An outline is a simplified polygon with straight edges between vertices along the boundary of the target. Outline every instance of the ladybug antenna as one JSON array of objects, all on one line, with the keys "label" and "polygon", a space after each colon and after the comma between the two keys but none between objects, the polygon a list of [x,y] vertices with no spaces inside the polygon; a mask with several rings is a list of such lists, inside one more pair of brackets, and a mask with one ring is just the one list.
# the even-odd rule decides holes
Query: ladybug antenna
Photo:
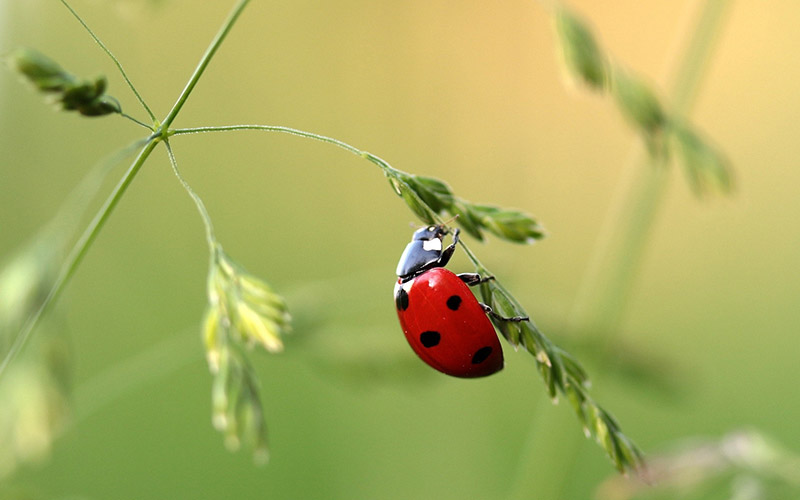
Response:
[{"label": "ladybug antenna", "polygon": [[444,221],[443,220],[442,226],[449,227],[451,223],[452,223],[458,219],[459,215],[460,214],[455,214],[450,218]]},{"label": "ladybug antenna", "polygon": [[[449,227],[450,224],[456,220],[457,220],[460,214],[455,214],[450,218],[437,225],[443,227]],[[416,230],[425,227],[429,226],[428,224],[424,224],[424,225],[413,222],[409,222],[410,227]]]}]

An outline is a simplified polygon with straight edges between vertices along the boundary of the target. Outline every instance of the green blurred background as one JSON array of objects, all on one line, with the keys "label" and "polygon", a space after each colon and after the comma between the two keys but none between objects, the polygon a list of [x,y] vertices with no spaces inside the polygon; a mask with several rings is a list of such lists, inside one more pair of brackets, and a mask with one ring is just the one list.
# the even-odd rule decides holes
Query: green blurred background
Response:
[{"label": "green blurred background", "polygon": [[[698,201],[675,169],[619,336],[670,382],[670,391],[609,372],[563,332],[601,224],[638,139],[608,99],[564,83],[549,12],[534,1],[343,1],[251,2],[174,125],[178,127],[248,123],[284,125],[332,136],[374,153],[405,171],[446,179],[459,196],[533,212],[550,237],[535,246],[516,246],[494,240],[471,246],[556,342],[574,345],[595,380],[593,393],[648,454],[688,436],[717,436],[743,427],[756,429],[800,451],[800,399],[797,392],[800,268],[798,96],[800,6],[793,0],[733,3],[691,118],[727,153],[735,166],[738,188],[734,196]],[[285,295],[297,323],[283,355],[254,354],[270,431],[271,463],[256,468],[247,452],[228,453],[210,423],[209,379],[198,331],[205,300],[207,253],[199,217],[159,149],[142,170],[60,301],[56,316],[69,335],[74,364],[74,418],[47,461],[18,471],[7,483],[34,495],[77,498],[505,498],[520,482],[532,484],[529,498],[586,498],[614,470],[596,445],[579,437],[581,429],[567,405],[550,406],[530,356],[506,349],[506,370],[488,379],[467,381],[440,376],[418,361],[401,334],[390,297],[395,263],[410,235],[413,217],[376,167],[334,147],[284,135],[247,132],[175,138],[172,143],[185,176],[204,199],[226,251]],[[97,160],[143,134],[119,118],[87,119],[54,111],[10,71],[0,72],[0,255],[9,256],[53,216],[63,199]],[[234,2],[74,0],[73,5],[121,61],[157,116],[164,116]],[[672,0],[599,2],[573,1],[617,61],[646,75],[659,89],[665,89],[701,2]],[[59,2],[0,0],[0,53],[18,46],[35,47],[79,75],[105,74],[126,112],[145,118],[111,63]],[[470,265],[460,255],[450,267],[467,271]],[[119,166],[109,178],[107,191],[125,167]]]}]

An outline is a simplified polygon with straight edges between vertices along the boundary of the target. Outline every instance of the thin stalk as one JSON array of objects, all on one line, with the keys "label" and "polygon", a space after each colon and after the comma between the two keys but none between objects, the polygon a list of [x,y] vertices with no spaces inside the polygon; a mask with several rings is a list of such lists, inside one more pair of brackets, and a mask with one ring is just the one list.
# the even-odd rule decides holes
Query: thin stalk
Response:
[{"label": "thin stalk", "polygon": [[123,117],[138,125],[151,131],[153,130],[153,126],[145,123],[128,114],[124,112],[120,112],[119,114]]},{"label": "thin stalk", "polygon": [[168,141],[165,141],[166,148],[173,171],[181,184],[193,200],[201,216],[205,229],[207,242],[213,255],[216,247],[216,240],[214,233],[213,224],[205,206],[201,198],[188,183],[179,170],[177,162],[171,146]]},{"label": "thin stalk", "polygon": [[[367,160],[381,168],[388,175],[399,172],[398,170],[392,167],[384,160],[373,154],[355,147],[343,141],[330,137],[289,127],[281,126],[249,124],[242,124],[238,125],[197,127],[170,130],[169,135],[184,135],[215,132],[224,132],[246,130],[251,130],[282,133],[306,138],[333,145]],[[443,221],[439,220],[437,222],[441,223]],[[423,203],[422,200],[417,200]]]},{"label": "thin stalk", "polygon": [[681,65],[676,72],[671,91],[672,105],[673,112],[679,115],[687,115],[694,104],[702,80],[709,65],[714,48],[723,26],[722,21],[732,5],[733,0],[708,0],[699,18]]},{"label": "thin stalk", "polygon": [[[628,178],[621,196],[609,212],[591,265],[573,310],[574,328],[583,333],[588,333],[608,344],[618,332],[621,319],[649,237],[666,192],[668,174],[664,159],[648,155],[643,147],[638,145],[627,168],[634,181]],[[561,450],[560,454],[547,456],[542,466],[547,466],[556,475],[545,477],[534,475],[540,455],[526,448],[509,498],[529,498],[533,492],[545,498],[563,498],[582,446],[576,440],[574,429],[553,410],[536,421],[528,445],[537,447],[543,443]],[[676,72],[669,96],[674,115],[681,116],[689,112],[708,64],[717,36],[722,28],[724,15],[731,2],[723,0],[708,0],[703,7]],[[607,349],[601,355],[608,355]]]},{"label": "thin stalk", "polygon": [[62,291],[79,266],[86,253],[99,234],[111,214],[149,155],[157,144],[156,137],[152,136],[107,199],[73,247],[52,287],[38,308],[28,319],[16,337],[10,349],[0,364],[0,378],[8,365],[23,348],[39,320]]},{"label": "thin stalk", "polygon": [[283,133],[311,139],[335,145],[352,153],[363,157],[368,153],[337,139],[310,132],[283,126],[244,124],[240,125],[220,126],[211,126],[191,128],[175,129],[170,131],[170,135],[182,135],[204,133],[249,130],[254,130]]},{"label": "thin stalk", "polygon": [[620,195],[607,214],[592,258],[572,311],[572,329],[577,333],[589,335],[608,344],[618,333],[619,327],[635,278],[640,268],[646,244],[650,236],[653,223],[666,193],[668,174],[665,160],[647,156],[638,144],[637,149],[617,190]]},{"label": "thin stalk", "polygon": [[63,4],[85,29],[91,37],[112,60],[118,69],[121,75],[132,91],[153,122],[157,121],[156,120],[155,116],[135,87],[122,66],[120,62],[110,50],[99,38],[76,12],[67,2],[66,0],[61,0],[62,5]]},{"label": "thin stalk", "polygon": [[[647,154],[643,148],[638,146],[627,167],[628,179],[622,186],[624,191],[607,215],[595,252],[573,309],[573,319],[576,330],[583,332],[591,331],[593,336],[604,336],[606,343],[617,334],[623,313],[642,260],[653,223],[657,216],[668,185],[665,158]],[[717,38],[722,27],[724,16],[731,4],[730,0],[709,0],[704,5],[677,70],[668,96],[673,114],[677,117],[685,116],[691,110]]]},{"label": "thin stalk", "polygon": [[50,222],[50,226],[61,228],[67,234],[76,234],[79,229],[78,225],[85,216],[91,202],[96,196],[103,183],[112,169],[146,145],[151,139],[145,138],[136,141],[104,158],[94,165],[67,197],[65,201],[58,210],[54,219]]},{"label": "thin stalk", "polygon": [[[336,146],[371,162],[385,171],[397,172],[397,170],[380,157],[351,145],[343,141],[330,137],[285,126],[281,126],[250,124],[240,124],[242,125],[215,126],[175,129],[170,131],[170,136],[177,135],[185,135],[216,132],[224,132],[250,130],[282,133],[315,140]],[[469,259],[480,274],[491,274],[462,240],[460,244]],[[436,223],[443,223],[439,218]],[[189,189],[192,196],[196,195]],[[418,201],[424,204],[423,199]],[[180,176],[176,169],[176,175]]]},{"label": "thin stalk", "polygon": [[[211,126],[170,130],[170,135],[184,135],[217,132],[223,132],[251,130],[282,133],[310,139],[333,145],[367,160],[376,165],[384,171],[389,173],[398,171],[387,162],[374,154],[367,152],[338,139],[289,127],[281,126],[250,124],[219,126]],[[491,274],[464,242],[460,240],[459,244],[478,272],[484,275]],[[181,177],[179,172],[175,169],[176,174],[197,203],[196,195]],[[437,223],[444,223],[437,215],[433,214]],[[205,211],[201,201],[198,207],[201,211]],[[417,199],[422,204],[426,203],[422,200]],[[411,189],[413,196],[418,196]]]},{"label": "thin stalk", "polygon": [[196,67],[194,72],[167,116],[163,121],[161,129],[166,136],[169,127],[183,106],[213,57],[230,31],[243,10],[249,2],[249,0],[240,0],[231,12],[220,30],[212,41]]}]

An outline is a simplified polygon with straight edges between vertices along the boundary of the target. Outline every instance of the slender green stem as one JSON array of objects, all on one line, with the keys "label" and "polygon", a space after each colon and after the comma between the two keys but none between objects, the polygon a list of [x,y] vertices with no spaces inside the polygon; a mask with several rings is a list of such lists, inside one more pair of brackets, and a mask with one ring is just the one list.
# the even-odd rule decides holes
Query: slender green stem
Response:
[{"label": "slender green stem", "polygon": [[[610,210],[593,259],[577,299],[573,313],[573,328],[581,332],[590,332],[608,344],[616,334],[656,216],[666,193],[667,179],[666,160],[646,154],[644,148],[638,145],[627,170],[634,180],[627,179],[617,205]],[[529,446],[536,446],[545,441],[550,445],[554,435],[560,449],[568,451],[547,459],[547,465],[558,473],[553,477],[535,478],[532,472],[538,464],[534,461],[538,455],[524,451],[523,464],[519,469],[511,493],[510,498],[529,498],[533,490],[548,498],[563,498],[567,482],[572,475],[580,448],[566,422],[550,411],[543,419],[537,419]],[[708,0],[701,13],[677,71],[671,94],[674,114],[681,115],[689,112],[721,26],[724,13],[731,1]]]},{"label": "slender green stem", "polygon": [[182,135],[203,133],[251,130],[283,133],[308,138],[322,142],[335,145],[352,153],[364,157],[368,153],[342,141],[329,137],[318,134],[284,126],[261,125],[251,124],[244,124],[243,125],[215,126],[175,129],[170,131],[170,135]]},{"label": "slender green stem", "polygon": [[[280,126],[249,124],[242,125],[216,126],[176,129],[170,131],[170,135],[184,135],[217,132],[224,132],[250,130],[282,133],[311,139],[334,145],[351,153],[366,159],[379,167],[384,171],[397,172],[388,162],[373,154],[353,146],[343,141],[330,137],[289,127]],[[475,255],[464,243],[460,243],[466,254],[478,271],[482,274],[489,274],[488,270],[480,262]],[[418,201],[424,204],[423,199]],[[442,223],[441,219],[436,222]]]},{"label": "slender green stem", "polygon": [[[603,336],[607,343],[615,336],[645,251],[646,244],[666,191],[667,181],[665,158],[646,154],[644,148],[638,147],[627,168],[629,180],[622,186],[624,191],[609,211],[593,257],[573,309],[574,326],[579,331],[591,330],[593,335]],[[690,111],[720,30],[725,13],[730,6],[731,1],[708,0],[700,14],[675,76],[670,95],[674,116],[683,116]]]},{"label": "slender green stem", "polygon": [[51,289],[38,308],[27,320],[25,324],[16,337],[10,349],[0,364],[0,377],[8,365],[23,348],[39,320],[62,291],[75,272],[91,245],[97,237],[109,217],[145,161],[157,144],[156,136],[151,136],[150,140],[142,149],[136,158],[73,247]]},{"label": "slender green stem", "polygon": [[78,230],[78,224],[85,216],[90,203],[96,196],[105,179],[112,169],[141,148],[145,146],[150,139],[146,138],[137,140],[125,147],[105,157],[95,164],[68,196],[66,200],[58,210],[51,224],[58,227],[67,234],[76,234]]},{"label": "slender green stem", "polygon": [[149,125],[141,121],[126,113],[122,112],[120,112],[120,116],[121,116],[140,126],[152,131],[153,129],[152,125]]},{"label": "slender green stem", "polygon": [[167,131],[191,93],[210,62],[245,7],[249,2],[249,0],[240,0],[233,9],[224,23],[221,29],[217,34],[205,52],[188,82],[162,124],[162,131],[167,135]]},{"label": "slender green stem", "polygon": [[386,173],[390,174],[400,172],[384,160],[373,154],[355,147],[343,141],[330,137],[289,127],[281,126],[249,124],[241,125],[215,126],[175,129],[170,131],[168,135],[184,135],[215,132],[225,132],[247,130],[261,131],[282,133],[307,138],[336,146],[360,157],[366,159],[379,167]]},{"label": "slender green stem", "polygon": [[216,240],[214,233],[212,221],[202,200],[182,175],[178,167],[177,161],[171,146],[168,141],[165,141],[166,148],[173,171],[181,184],[194,201],[205,227],[207,242],[213,254],[216,247]]},{"label": "slender green stem", "polygon": [[155,116],[135,87],[122,66],[120,62],[110,50],[91,29],[72,7],[68,4],[66,0],[61,0],[62,3],[78,21],[101,48],[112,60],[118,69],[123,78],[138,100],[153,121],[155,122],[156,120]]},{"label": "slender green stem", "polygon": [[638,157],[643,154],[641,150],[636,150],[636,158],[628,169],[622,185],[622,195],[609,212],[598,240],[596,250],[573,307],[572,328],[577,332],[586,333],[609,342],[615,337],[636,276],[641,264],[645,247],[651,233],[652,225],[666,192],[668,174],[664,159]]},{"label": "slender green stem", "polygon": [[723,21],[733,2],[732,0],[708,0],[687,45],[687,50],[675,75],[671,91],[672,111],[679,115],[688,114],[695,101],[702,80],[705,75],[719,35],[723,26]]}]

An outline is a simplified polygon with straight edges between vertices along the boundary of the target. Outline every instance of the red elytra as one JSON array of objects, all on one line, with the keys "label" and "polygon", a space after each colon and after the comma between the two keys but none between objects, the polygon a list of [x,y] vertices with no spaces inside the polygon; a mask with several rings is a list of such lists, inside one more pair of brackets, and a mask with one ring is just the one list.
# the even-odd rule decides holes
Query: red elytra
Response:
[{"label": "red elytra", "polygon": [[454,377],[471,378],[487,376],[502,370],[504,363],[502,349],[494,328],[483,309],[469,288],[457,275],[442,267],[434,267],[404,283],[399,279],[395,286],[395,301],[402,329],[411,347],[422,360],[437,370]]}]

